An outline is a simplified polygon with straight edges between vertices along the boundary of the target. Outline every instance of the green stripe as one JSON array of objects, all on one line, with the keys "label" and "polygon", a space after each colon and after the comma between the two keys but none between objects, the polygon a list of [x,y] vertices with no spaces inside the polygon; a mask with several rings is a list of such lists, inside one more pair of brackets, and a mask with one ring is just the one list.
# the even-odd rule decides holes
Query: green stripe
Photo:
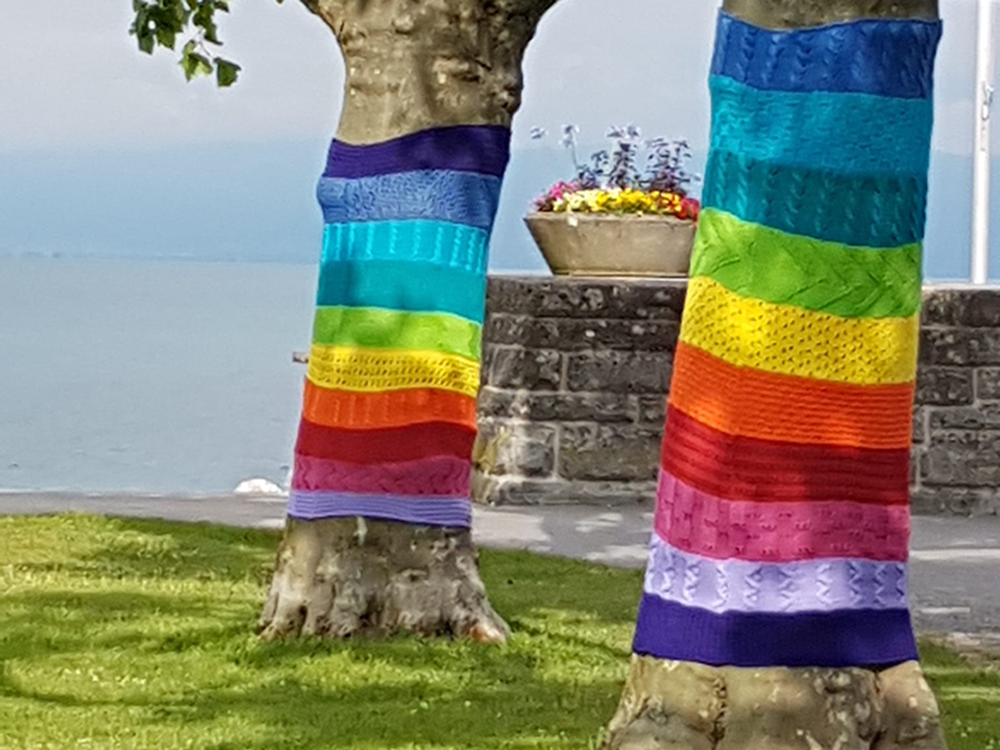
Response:
[{"label": "green stripe", "polygon": [[401,312],[375,308],[350,308],[337,306],[317,308],[315,317],[313,341],[317,344],[331,346],[352,346],[382,349],[399,349],[438,352],[463,356],[476,361],[480,361],[482,332],[480,324],[445,313],[427,313]]},{"label": "green stripe", "polygon": [[845,317],[906,317],[918,312],[921,301],[921,244],[911,244],[892,249],[874,249],[849,246],[786,233],[744,221],[718,210],[708,209],[701,213],[692,264],[691,276],[708,276],[736,294],[777,304],[784,304]]}]

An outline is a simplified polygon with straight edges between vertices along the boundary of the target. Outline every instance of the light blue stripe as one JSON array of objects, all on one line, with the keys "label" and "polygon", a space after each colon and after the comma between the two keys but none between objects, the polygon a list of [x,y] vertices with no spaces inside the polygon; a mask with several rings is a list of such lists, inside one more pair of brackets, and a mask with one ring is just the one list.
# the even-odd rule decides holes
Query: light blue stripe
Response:
[{"label": "light blue stripe", "polygon": [[492,227],[500,198],[501,180],[493,176],[446,170],[422,170],[353,179],[324,177],[319,182],[317,196],[323,209],[325,222],[329,224],[356,222],[419,220],[442,221],[470,226],[489,232]]},{"label": "light blue stripe", "polygon": [[933,102],[929,100],[889,98],[866,94],[817,92],[809,93],[759,90],[739,83],[727,77],[713,76],[711,82],[713,101],[712,150],[732,152],[756,161],[786,166],[804,166],[814,171],[828,171],[844,175],[886,176],[923,175],[927,172],[933,117]]},{"label": "light blue stripe", "polygon": [[414,261],[481,274],[485,274],[488,261],[488,233],[483,230],[463,225],[439,221],[410,220],[377,222],[328,224],[325,230],[322,263],[345,261],[390,261],[403,262]]},{"label": "light blue stripe", "polygon": [[303,520],[316,520],[326,518],[363,517],[414,524],[446,527],[467,528],[471,527],[471,502],[464,498],[448,498],[426,497],[414,498],[391,495],[370,495],[350,493],[316,492],[296,492],[291,493],[288,509],[288,516]]},{"label": "light blue stripe", "polygon": [[486,282],[485,275],[427,263],[376,260],[372,261],[357,261],[325,262],[321,265],[317,306],[373,307],[406,312],[435,312],[450,313],[480,324],[484,321]]}]

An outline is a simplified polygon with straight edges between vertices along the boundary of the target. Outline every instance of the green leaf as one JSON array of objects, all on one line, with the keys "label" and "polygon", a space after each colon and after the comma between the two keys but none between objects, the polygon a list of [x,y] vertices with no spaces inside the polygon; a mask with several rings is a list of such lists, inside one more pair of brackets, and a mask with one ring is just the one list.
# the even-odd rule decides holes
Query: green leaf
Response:
[{"label": "green leaf", "polygon": [[240,66],[230,61],[228,61],[220,57],[216,57],[214,61],[215,62],[218,87],[223,88],[228,87],[232,85],[237,81],[238,75],[241,70]]},{"label": "green leaf", "polygon": [[196,52],[197,46],[194,40],[190,40],[184,47],[180,64],[188,81],[201,75],[207,75],[211,74],[213,69],[211,63],[208,58]]},{"label": "green leaf", "polygon": [[172,49],[174,49],[176,40],[176,32],[171,28],[163,26],[157,26],[156,31],[156,41],[162,46]]}]

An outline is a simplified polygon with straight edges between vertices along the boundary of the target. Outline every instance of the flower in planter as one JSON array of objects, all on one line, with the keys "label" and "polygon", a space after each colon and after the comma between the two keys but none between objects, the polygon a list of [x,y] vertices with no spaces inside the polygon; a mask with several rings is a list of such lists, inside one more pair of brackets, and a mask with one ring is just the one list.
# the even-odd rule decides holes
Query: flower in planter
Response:
[{"label": "flower in planter", "polygon": [[[534,210],[541,212],[607,214],[666,215],[696,222],[700,208],[699,201],[687,196],[687,187],[701,178],[688,171],[686,164],[692,156],[687,141],[658,138],[642,141],[640,129],[632,125],[611,128],[606,135],[614,141],[613,149],[595,152],[588,162],[581,162],[577,155],[579,129],[572,124],[563,127],[562,144],[570,151],[576,173],[575,180],[558,182],[534,202]],[[545,136],[544,128],[532,128],[532,138],[539,139]],[[641,170],[636,166],[645,150],[645,169]]]}]

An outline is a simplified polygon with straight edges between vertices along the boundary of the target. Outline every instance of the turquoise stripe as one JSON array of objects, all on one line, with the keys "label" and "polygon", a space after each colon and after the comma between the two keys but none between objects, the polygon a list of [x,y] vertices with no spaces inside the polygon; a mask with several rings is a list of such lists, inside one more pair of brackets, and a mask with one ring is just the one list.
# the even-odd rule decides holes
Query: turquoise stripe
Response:
[{"label": "turquoise stripe", "polygon": [[409,312],[438,312],[449,313],[482,324],[484,319],[486,280],[485,275],[449,267],[424,263],[393,260],[333,261],[324,258],[321,266],[317,299],[317,306],[370,307]]},{"label": "turquoise stripe", "polygon": [[322,263],[345,261],[386,261],[405,262],[412,261],[435,264],[439,266],[479,274],[485,274],[488,260],[488,232],[474,227],[435,220],[408,220],[327,224],[325,231]]},{"label": "turquoise stripe", "polygon": [[738,153],[747,158],[787,166],[807,166],[812,169],[850,175],[882,176],[921,175],[927,173],[934,104],[931,100],[892,98],[859,93],[799,92],[759,90],[722,76],[713,76],[711,80],[713,99],[713,117],[711,149]]},{"label": "turquoise stripe", "polygon": [[747,221],[789,233],[852,246],[875,248],[895,248],[923,241],[926,218],[927,179],[925,175],[902,177],[877,177],[845,176],[834,173],[782,166],[755,160],[729,152],[715,151],[709,157],[703,194],[704,207],[721,210]]}]

